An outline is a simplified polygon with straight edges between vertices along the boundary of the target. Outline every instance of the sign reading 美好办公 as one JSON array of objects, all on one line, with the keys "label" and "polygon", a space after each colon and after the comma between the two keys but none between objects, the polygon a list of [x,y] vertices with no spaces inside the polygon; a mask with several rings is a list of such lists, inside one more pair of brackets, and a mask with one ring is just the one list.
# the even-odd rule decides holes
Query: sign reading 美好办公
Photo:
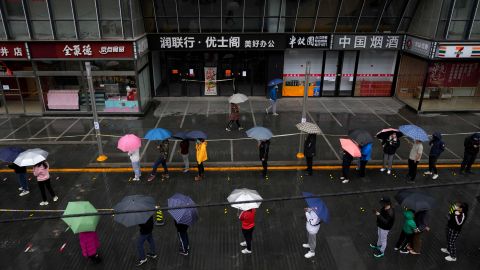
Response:
[{"label": "sign reading \u7f8e\u597d\u529e\u516c", "polygon": [[357,35],[341,34],[336,34],[333,38],[332,50],[398,50],[402,49],[403,41],[403,35]]}]

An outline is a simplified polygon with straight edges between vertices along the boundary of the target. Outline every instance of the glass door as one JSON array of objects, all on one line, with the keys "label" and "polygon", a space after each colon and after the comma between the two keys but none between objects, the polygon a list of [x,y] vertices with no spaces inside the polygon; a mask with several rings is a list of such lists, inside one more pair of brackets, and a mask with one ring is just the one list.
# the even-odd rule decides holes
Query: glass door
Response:
[{"label": "glass door", "polygon": [[338,96],[351,96],[352,94],[355,69],[355,65],[357,53],[356,51],[345,51],[347,52],[342,52],[343,56],[341,60],[343,60],[341,66],[342,70],[340,79],[339,90]]},{"label": "glass door", "polygon": [[40,101],[40,92],[37,86],[36,79],[33,77],[27,77],[23,78],[18,78],[18,83],[20,90],[21,97],[23,101],[24,106],[25,114],[36,115],[41,115],[43,110],[42,109],[42,105]]},{"label": "glass door", "polygon": [[5,101],[5,110],[7,114],[25,114],[24,104],[19,86],[17,78],[13,77],[4,77],[0,79],[3,94],[3,98]]},{"label": "glass door", "polygon": [[336,96],[336,84],[337,78],[338,62],[339,52],[337,51],[326,51],[326,57],[325,61],[323,87],[322,92],[322,96],[327,97]]}]

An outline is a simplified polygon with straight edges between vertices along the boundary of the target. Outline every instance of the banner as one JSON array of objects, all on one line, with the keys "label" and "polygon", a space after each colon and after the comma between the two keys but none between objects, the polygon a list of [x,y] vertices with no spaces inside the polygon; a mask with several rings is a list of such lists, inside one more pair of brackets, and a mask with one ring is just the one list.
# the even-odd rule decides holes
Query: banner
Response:
[{"label": "banner", "polygon": [[205,72],[205,95],[217,95],[217,89],[216,78],[217,68],[215,67],[206,67],[204,68]]},{"label": "banner", "polygon": [[32,42],[28,43],[31,59],[49,59],[53,58],[74,59],[106,58],[114,58],[133,59],[134,55],[133,42],[117,41],[84,41],[64,42],[60,41],[58,42]]}]

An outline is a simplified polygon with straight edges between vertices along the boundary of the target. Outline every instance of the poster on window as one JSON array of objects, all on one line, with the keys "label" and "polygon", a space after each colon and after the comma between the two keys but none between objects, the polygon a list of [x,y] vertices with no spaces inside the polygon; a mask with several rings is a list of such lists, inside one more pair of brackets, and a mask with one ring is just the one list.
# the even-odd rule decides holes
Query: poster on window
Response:
[{"label": "poster on window", "polygon": [[205,72],[205,95],[217,95],[217,87],[216,80],[217,68],[215,67],[206,67],[204,68]]}]

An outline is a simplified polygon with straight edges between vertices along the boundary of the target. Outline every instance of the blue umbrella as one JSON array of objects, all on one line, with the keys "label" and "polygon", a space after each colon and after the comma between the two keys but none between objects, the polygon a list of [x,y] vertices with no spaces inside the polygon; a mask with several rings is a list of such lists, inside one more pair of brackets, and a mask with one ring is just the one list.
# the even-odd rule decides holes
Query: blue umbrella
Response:
[{"label": "blue umbrella", "polygon": [[196,131],[191,131],[186,134],[186,137],[189,139],[207,139],[207,134],[202,131],[194,130]]},{"label": "blue umbrella", "polygon": [[[179,209],[172,209],[168,210],[169,214],[174,218],[177,223],[191,226],[193,224],[198,220],[198,213],[197,208],[181,208]],[[196,206],[195,202],[189,197],[179,193],[177,193],[168,199],[168,207]]]},{"label": "blue umbrella", "polygon": [[170,138],[172,134],[171,132],[165,129],[161,128],[154,128],[156,129],[149,130],[145,136],[145,139],[152,140],[164,140]]},{"label": "blue umbrella", "polygon": [[131,227],[139,224],[143,224],[148,221],[149,218],[155,214],[155,199],[149,196],[139,195],[133,195],[125,197],[118,203],[114,207],[114,212],[133,211],[139,211],[137,212],[127,213],[121,214],[115,213],[114,217],[114,221],[118,222],[127,227]]},{"label": "blue umbrella", "polygon": [[254,139],[261,141],[268,140],[273,136],[272,132],[268,129],[260,126],[256,126],[246,131],[247,136]]},{"label": "blue umbrella", "polygon": [[325,203],[321,199],[317,197],[312,197],[315,196],[311,193],[307,192],[302,193],[304,197],[311,197],[309,198],[305,198],[306,201],[309,208],[312,208],[313,210],[321,220],[323,222],[328,223],[329,219],[329,211]]},{"label": "blue umbrella", "polygon": [[429,141],[429,138],[426,132],[421,128],[415,125],[403,125],[399,127],[399,130],[406,136],[411,138],[411,139],[420,141],[424,142]]},{"label": "blue umbrella", "polygon": [[277,79],[272,79],[274,80],[269,81],[268,86],[273,86],[283,83],[283,80],[281,79],[275,78]]},{"label": "blue umbrella", "polygon": [[25,151],[25,150],[19,147],[5,147],[0,149],[0,160],[11,163],[17,158],[19,154]]},{"label": "blue umbrella", "polygon": [[183,140],[188,139],[187,136],[187,132],[181,131],[176,133],[172,136],[172,137]]}]

